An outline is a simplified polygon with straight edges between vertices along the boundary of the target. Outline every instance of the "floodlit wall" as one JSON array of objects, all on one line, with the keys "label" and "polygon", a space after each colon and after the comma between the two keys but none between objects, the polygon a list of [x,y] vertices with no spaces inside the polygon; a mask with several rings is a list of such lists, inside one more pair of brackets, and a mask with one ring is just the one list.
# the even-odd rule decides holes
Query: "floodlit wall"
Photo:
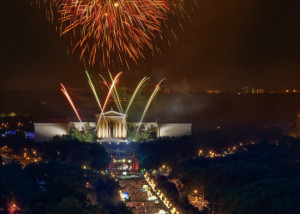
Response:
[{"label": "floodlit wall", "polygon": [[[158,125],[156,122],[143,122],[142,125],[145,129],[146,130],[152,129],[152,128],[156,129]],[[128,127],[133,127],[135,128],[139,126],[139,122],[127,122]]]},{"label": "floodlit wall", "polygon": [[52,139],[55,136],[60,135],[58,136],[67,135],[69,132],[69,124],[67,123],[34,123],[35,141],[43,142],[44,141],[48,141]]},{"label": "floodlit wall", "polygon": [[173,123],[175,124],[160,124],[158,125],[158,129],[157,136],[160,137],[178,137],[186,135],[191,135],[192,133],[192,124],[177,124]]},{"label": "floodlit wall", "polygon": [[[69,127],[75,127],[79,129],[82,129],[82,124],[78,123],[71,122],[70,124],[68,123],[34,123],[34,126],[35,140],[40,142],[52,140],[51,139],[56,136],[68,135],[69,133]],[[192,124],[175,123],[169,124],[146,123],[142,123],[144,124],[146,130],[151,129],[149,128],[153,127],[158,130],[157,131],[157,137],[178,137],[186,135],[191,135],[192,133]],[[92,127],[96,126],[96,123],[90,122],[91,123],[84,122],[84,126],[88,125]],[[128,123],[129,126],[134,126],[138,124],[139,123]]]},{"label": "floodlit wall", "polygon": [[83,130],[83,125],[84,127],[95,128],[96,126],[96,122],[81,122],[83,123],[79,122],[71,122],[69,123],[70,127],[71,128],[75,128],[79,130]]}]

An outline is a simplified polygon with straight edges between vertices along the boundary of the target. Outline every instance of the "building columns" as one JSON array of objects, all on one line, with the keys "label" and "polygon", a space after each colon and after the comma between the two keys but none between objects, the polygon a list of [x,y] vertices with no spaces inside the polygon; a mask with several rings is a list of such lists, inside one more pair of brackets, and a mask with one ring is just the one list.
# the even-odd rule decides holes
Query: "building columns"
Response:
[{"label": "building columns", "polygon": [[127,137],[127,126],[126,119],[123,118],[125,117],[120,117],[118,118],[101,118],[99,122],[97,133],[97,137],[100,138],[119,138],[123,139]]}]

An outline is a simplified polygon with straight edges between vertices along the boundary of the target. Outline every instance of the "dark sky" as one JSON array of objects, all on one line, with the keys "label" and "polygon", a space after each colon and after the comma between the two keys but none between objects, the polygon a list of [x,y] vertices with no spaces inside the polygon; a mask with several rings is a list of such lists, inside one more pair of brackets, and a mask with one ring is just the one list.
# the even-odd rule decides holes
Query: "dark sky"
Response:
[{"label": "dark sky", "polygon": [[[299,15],[300,7],[300,1],[294,0],[224,0],[212,0],[206,1],[198,0],[199,8],[191,15],[193,24],[187,24],[184,31],[178,34],[179,42],[164,52],[164,57],[146,60],[145,65],[125,72],[124,79],[124,85],[136,85],[137,79],[145,75],[151,76],[154,81],[162,77],[167,77],[166,85],[173,90],[182,90],[194,92],[209,89],[234,90],[245,86],[279,90],[287,88],[296,88],[300,90],[300,41]],[[67,43],[61,40],[53,25],[46,20],[43,12],[30,5],[29,0],[20,0],[14,1],[10,0],[1,2],[0,22],[1,26],[0,41],[0,69],[1,79],[0,90],[7,89],[58,89],[60,81],[75,88],[87,88],[83,64],[79,62],[77,56],[67,54]],[[102,70],[95,68],[90,72],[107,74]]]}]

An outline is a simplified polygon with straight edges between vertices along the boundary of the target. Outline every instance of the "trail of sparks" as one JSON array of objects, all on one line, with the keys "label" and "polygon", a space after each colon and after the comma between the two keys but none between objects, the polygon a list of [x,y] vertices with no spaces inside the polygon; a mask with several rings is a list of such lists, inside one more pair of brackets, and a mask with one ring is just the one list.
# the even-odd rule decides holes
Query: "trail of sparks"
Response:
[{"label": "trail of sparks", "polygon": [[118,82],[119,80],[120,75],[121,77],[122,72],[119,72],[115,77],[113,80],[108,93],[103,106],[103,110],[104,112],[106,108],[110,97],[112,92],[113,92],[113,90],[115,86]]},{"label": "trail of sparks", "polygon": [[60,84],[62,88],[61,89],[62,93],[63,93],[69,102],[73,110],[81,124],[85,132],[85,128],[80,116],[74,104],[74,103],[71,98],[68,92],[65,87],[61,82]]},{"label": "trail of sparks", "polygon": [[[119,81],[122,74],[122,72],[120,72],[114,77],[109,73],[110,77],[112,81],[110,85],[107,82],[104,77],[100,75],[100,76],[103,80],[104,83],[108,88],[109,89],[105,99],[104,102],[103,106],[102,106],[94,85],[88,71],[86,71],[86,74],[88,78],[88,82],[99,106],[101,112],[98,119],[96,130],[97,130],[101,120],[103,116],[107,124],[106,118],[104,117],[104,113],[106,109],[109,102],[110,97],[113,96],[115,101],[116,106],[121,106],[121,103],[119,99],[119,96],[116,96],[117,92],[117,90],[116,86]],[[164,78],[156,85],[153,91],[146,104],[138,125],[134,139],[136,139],[145,116],[147,113],[150,106],[157,94],[161,88],[161,84],[166,79]],[[122,122],[119,127],[121,127],[124,122],[130,108],[139,91],[140,91],[142,87],[149,78],[144,76],[138,84],[133,93],[126,108]],[[84,130],[85,131],[83,123],[75,106],[68,92],[63,84],[61,82],[61,90],[69,102],[82,126]]]},{"label": "trail of sparks", "polygon": [[[88,79],[89,84],[94,95],[100,109],[101,114],[103,111],[103,109],[98,95],[94,86],[94,84],[93,84],[89,74],[87,70],[86,72]],[[101,115],[100,117],[99,115],[99,119],[101,116],[103,116],[105,122],[107,125],[107,121],[104,115]],[[98,127],[99,121],[97,124],[97,129]]]},{"label": "trail of sparks", "polygon": [[147,47],[152,50],[153,48],[152,41],[156,33],[161,34],[161,25],[166,19],[166,14],[169,12],[172,5],[169,0],[133,0],[129,1],[121,0],[112,1],[108,0],[93,0],[89,1],[81,0],[62,0],[59,12],[61,17],[60,21],[65,25],[62,35],[66,34],[71,31],[79,28],[81,37],[74,47],[73,51],[77,48],[81,48],[81,60],[86,54],[89,59],[89,64],[94,65],[95,63],[97,51],[100,49],[100,53],[104,67],[110,67],[114,62],[114,60],[118,60],[118,64],[125,64],[129,68],[129,59],[137,64],[139,59],[144,57],[143,50]]},{"label": "trail of sparks", "polygon": [[93,84],[89,74],[87,70],[86,73],[86,74],[88,78],[88,82],[92,91],[97,102],[101,112],[102,112],[102,106],[99,98],[95,88]]},{"label": "trail of sparks", "polygon": [[149,79],[148,77],[144,77],[138,84],[128,104],[125,112],[125,114],[126,116],[128,112],[133,102],[133,101],[135,98],[137,94],[145,82]]},{"label": "trail of sparks", "polygon": [[99,124],[99,123],[104,112],[107,106],[108,102],[109,99],[115,86],[119,80],[120,76],[121,76],[122,72],[119,72],[115,77],[113,80],[109,90],[103,106],[102,110],[97,123],[97,128]]},{"label": "trail of sparks", "polygon": [[[119,107],[119,110],[122,114],[123,112],[123,110],[120,100],[116,86],[114,86],[114,98],[117,102]],[[111,79],[111,81],[113,81],[113,77],[111,73],[109,71],[109,75]]]},{"label": "trail of sparks", "polygon": [[[117,101],[117,98],[115,94],[115,93],[114,89],[112,92],[112,96],[115,103],[120,113],[121,111],[123,114],[123,110],[121,110],[121,106],[120,102]],[[103,84],[109,89],[107,90],[110,90],[110,86],[106,80],[103,76],[99,74],[99,75],[102,79],[103,80]],[[111,78],[111,81],[113,81],[113,78]]]},{"label": "trail of sparks", "polygon": [[46,17],[53,22],[59,22],[58,32],[69,40],[73,50],[73,52],[79,49],[81,60],[86,61],[92,66],[99,60],[100,66],[108,69],[123,66],[128,68],[133,64],[138,64],[145,58],[148,53],[152,54],[161,52],[159,43],[169,44],[174,43],[177,39],[174,29],[174,23],[182,28],[182,24],[189,19],[188,13],[185,9],[185,5],[192,8],[196,5],[196,0],[99,0],[30,0],[37,3],[41,9],[41,7],[46,9]]},{"label": "trail of sparks", "polygon": [[157,84],[148,101],[146,105],[142,115],[139,123],[138,126],[135,136],[135,140],[140,129],[141,125],[148,110],[150,106],[156,95],[160,89],[161,82],[162,83],[165,79],[165,78],[163,79]]},{"label": "trail of sparks", "polygon": [[131,97],[126,109],[124,115],[122,122],[119,127],[120,128],[125,121],[125,117],[126,117],[131,106],[137,94],[140,90],[144,83],[149,79],[148,77],[144,77],[138,84],[132,96]]}]

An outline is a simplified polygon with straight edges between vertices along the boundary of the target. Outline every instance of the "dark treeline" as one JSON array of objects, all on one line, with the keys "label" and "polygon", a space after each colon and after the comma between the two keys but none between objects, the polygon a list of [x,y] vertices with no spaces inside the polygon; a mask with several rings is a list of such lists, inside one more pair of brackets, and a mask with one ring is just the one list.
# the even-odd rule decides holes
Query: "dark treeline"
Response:
[{"label": "dark treeline", "polygon": [[[25,150],[28,154],[33,150],[37,151],[37,156],[41,157],[41,161],[37,163],[33,163],[23,166],[13,161],[12,163],[0,166],[0,213],[8,213],[13,203],[21,210],[20,213],[27,213],[38,214],[43,213],[50,214],[59,213],[63,214],[68,213],[80,214],[84,213],[107,214],[131,213],[124,203],[120,202],[119,190],[119,186],[114,179],[107,175],[102,174],[99,170],[105,170],[109,164],[110,158],[104,147],[96,143],[86,143],[75,140],[56,138],[49,142],[39,143],[35,143],[31,141],[24,141],[21,136],[13,136],[15,137],[3,138],[0,141],[0,146],[8,146],[10,154],[22,156]],[[89,196],[93,195],[96,201],[91,201]]]},{"label": "dark treeline", "polygon": [[191,192],[196,189],[203,194],[205,198],[209,203],[208,207],[213,211],[219,213],[246,214],[259,213],[298,213],[300,208],[299,206],[300,202],[300,155],[299,150],[287,148],[285,145],[276,145],[263,141],[256,145],[249,145],[243,151],[221,158],[212,158],[199,157],[195,159],[190,159],[183,162],[173,169],[169,177],[172,179],[178,179],[183,185],[186,192]]},{"label": "dark treeline", "polygon": [[0,138],[0,147],[7,145],[11,150],[12,148],[12,153],[17,155],[22,156],[25,150],[29,151],[33,149],[37,150],[37,155],[42,157],[42,161],[51,161],[55,160],[77,164],[82,166],[83,165],[90,167],[96,170],[104,170],[108,166],[110,159],[109,155],[104,147],[98,143],[88,143],[73,139],[55,137],[54,139],[48,142],[37,143],[30,140],[26,140],[20,135],[15,136],[10,136],[6,138]]},{"label": "dark treeline", "polygon": [[[219,132],[219,135],[203,135],[200,139],[191,137],[171,138],[160,139],[155,142],[140,144],[136,152],[139,161],[140,167],[147,169],[161,169],[161,165],[166,165],[172,169],[168,177],[161,176],[155,177],[160,190],[180,206],[187,213],[198,213],[191,208],[186,196],[197,190],[197,194],[204,197],[208,204],[206,208],[202,213],[251,214],[255,213],[262,214],[299,213],[300,195],[300,141],[292,137],[280,135],[276,132],[271,132],[260,135],[261,139],[269,139],[269,141],[265,140],[251,144],[240,146],[234,153],[225,156],[211,158],[203,153],[202,156],[198,156],[198,149],[210,150],[215,149],[220,152],[227,147],[234,145],[232,138],[228,139],[228,135]],[[170,180],[177,180],[180,184],[180,194],[175,186]],[[237,138],[236,144],[241,139]],[[235,137],[239,135],[230,135]]]},{"label": "dark treeline", "polygon": [[170,182],[167,176],[159,175],[157,176],[152,176],[157,182],[157,187],[172,204],[175,204],[180,213],[191,214],[204,214],[209,213],[207,209],[201,211],[191,205],[186,195],[182,195],[179,191],[174,183]]},{"label": "dark treeline", "polygon": [[[294,148],[299,148],[298,140],[292,137],[282,135],[282,131],[276,128],[256,129],[257,128],[245,129],[243,127],[239,127],[233,132],[226,132],[222,130],[202,131],[193,136],[188,136],[169,138],[160,138],[152,142],[145,142],[140,144],[135,152],[139,160],[140,167],[148,170],[151,169],[157,169],[163,165],[167,165],[168,167],[173,168],[182,161],[188,158],[192,158],[198,155],[200,150],[203,150],[204,154],[210,151],[221,154],[228,152],[228,148],[240,145],[240,144],[245,145],[256,143],[262,140],[266,140],[274,143],[285,144],[289,147]],[[241,149],[242,147],[236,148]]]},{"label": "dark treeline", "polygon": [[185,136],[186,137],[174,138],[164,138],[158,139],[154,142],[142,143],[140,144],[135,152],[139,161],[140,168],[148,170],[153,169],[159,169],[162,165],[166,165],[171,168],[175,167],[178,163],[187,158],[196,156],[198,153],[197,144],[192,141],[191,137]]},{"label": "dark treeline", "polygon": [[[4,208],[2,213],[8,213],[9,207],[12,202],[21,209],[21,213],[39,214],[44,213],[55,214],[59,213],[63,214],[68,213],[80,214],[85,213],[106,214],[131,213],[124,204],[119,202],[118,185],[113,179],[106,176],[89,171],[83,171],[81,167],[77,164],[65,163],[58,161],[52,161],[47,163],[29,164],[24,169],[19,165],[14,163],[0,167],[0,207]],[[98,204],[92,205],[88,197],[90,191],[86,187],[87,180],[95,188]]]}]

